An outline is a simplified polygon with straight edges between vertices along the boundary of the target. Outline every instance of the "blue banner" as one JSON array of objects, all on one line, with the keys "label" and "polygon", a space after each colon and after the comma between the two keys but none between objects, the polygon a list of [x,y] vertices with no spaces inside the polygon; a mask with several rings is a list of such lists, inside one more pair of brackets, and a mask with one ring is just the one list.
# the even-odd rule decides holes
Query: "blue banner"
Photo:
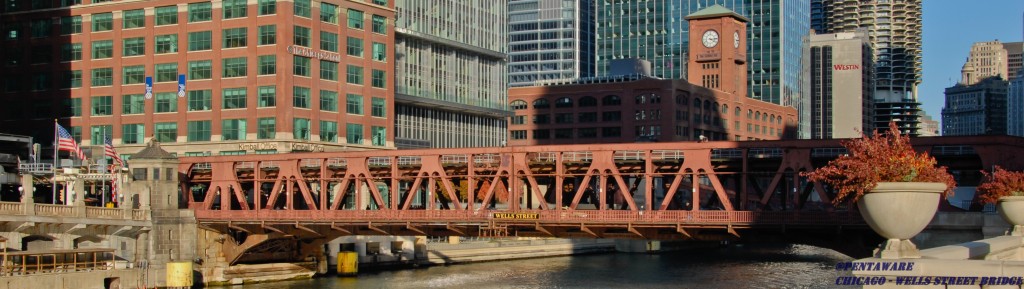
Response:
[{"label": "blue banner", "polygon": [[153,96],[153,79],[150,75],[145,78],[145,99],[151,99]]},{"label": "blue banner", "polygon": [[185,91],[186,89],[186,75],[181,73],[178,77],[178,97],[185,97],[186,93]]}]

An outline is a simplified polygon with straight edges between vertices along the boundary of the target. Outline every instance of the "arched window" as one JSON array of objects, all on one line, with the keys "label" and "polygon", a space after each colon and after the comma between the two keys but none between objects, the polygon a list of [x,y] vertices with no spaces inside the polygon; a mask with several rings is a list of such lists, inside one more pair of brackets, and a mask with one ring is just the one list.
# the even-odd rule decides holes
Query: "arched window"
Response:
[{"label": "arched window", "polygon": [[651,103],[655,103],[656,104],[661,103],[661,99],[660,95],[655,94],[651,94]]},{"label": "arched window", "polygon": [[689,103],[688,95],[684,94],[681,94],[677,95],[677,104],[682,105],[688,105]]},{"label": "arched window", "polygon": [[527,104],[525,101],[521,100],[514,100],[516,101],[512,101],[510,104],[511,109],[516,110],[522,110],[527,108]]},{"label": "arched window", "polygon": [[578,102],[579,107],[592,107],[597,105],[597,101],[596,98],[589,96],[584,96],[579,99]]},{"label": "arched window", "polygon": [[722,104],[721,109],[721,114],[726,115],[728,114],[729,110],[728,105],[724,104]]},{"label": "arched window", "polygon": [[701,108],[701,103],[702,103],[700,99],[698,98],[694,98],[693,101],[693,107],[699,109]]},{"label": "arched window", "polygon": [[607,106],[617,106],[621,105],[621,100],[618,96],[614,95],[606,95],[602,100],[602,105]]},{"label": "arched window", "polygon": [[720,107],[718,103],[716,102],[715,101],[712,105],[714,112],[716,112],[716,113],[720,111]]},{"label": "arched window", "polygon": [[541,98],[543,99],[538,99],[533,102],[533,107],[536,108],[549,108],[550,106],[549,102],[545,99]]},{"label": "arched window", "polygon": [[563,97],[556,100],[555,107],[559,108],[563,108],[572,107],[573,105],[573,101],[571,98],[567,97]]},{"label": "arched window", "polygon": [[747,118],[749,119],[753,118],[753,111],[750,109],[748,109],[747,114]]},{"label": "arched window", "polygon": [[759,121],[761,118],[761,112],[757,111],[754,116],[755,116],[754,119],[755,121]]},{"label": "arched window", "polygon": [[647,96],[646,94],[642,94],[635,97],[635,104],[645,104],[647,101]]},{"label": "arched window", "polygon": [[710,110],[712,109],[711,104],[712,103],[708,100],[704,100],[704,109],[706,110]]},{"label": "arched window", "polygon": [[736,117],[742,116],[741,115],[741,113],[742,111],[740,107],[736,107],[734,112]]},{"label": "arched window", "polygon": [[763,122],[767,122],[768,120],[768,115],[769,117],[768,113],[764,113],[762,116],[761,121]]}]

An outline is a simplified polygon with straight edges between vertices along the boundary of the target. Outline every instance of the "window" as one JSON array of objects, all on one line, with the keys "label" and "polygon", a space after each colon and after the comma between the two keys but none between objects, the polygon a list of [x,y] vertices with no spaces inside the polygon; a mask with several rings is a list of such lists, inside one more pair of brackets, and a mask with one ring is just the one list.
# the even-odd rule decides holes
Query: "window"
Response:
[{"label": "window", "polygon": [[388,6],[388,4],[387,0],[373,0],[372,3],[376,5],[387,6]]},{"label": "window", "polygon": [[346,82],[352,84],[357,84],[361,85],[363,82],[363,68],[358,66],[352,65],[347,65],[347,75]]},{"label": "window", "polygon": [[374,117],[386,117],[386,102],[384,98],[373,97],[372,100],[371,115]]},{"label": "window", "polygon": [[64,44],[62,47],[62,52],[61,61],[76,61],[81,60],[82,56],[82,50],[81,43],[71,43],[69,44]]},{"label": "window", "polygon": [[241,18],[247,16],[247,0],[224,0],[222,5],[223,15],[223,19]]},{"label": "window", "polygon": [[82,100],[81,98],[70,98],[72,99],[67,99],[67,105],[69,109],[69,114],[74,117],[79,117],[81,116]]},{"label": "window", "polygon": [[112,115],[112,96],[95,96],[90,98],[91,114],[93,116],[107,116]]},{"label": "window", "polygon": [[258,3],[259,11],[259,15],[266,15],[275,14],[276,12],[276,0],[259,0]]},{"label": "window", "polygon": [[113,83],[113,77],[112,68],[98,68],[92,70],[91,79],[92,77],[92,86],[111,86]]},{"label": "window", "polygon": [[155,82],[172,82],[177,81],[177,63],[165,63],[161,64],[155,64],[155,75],[156,73]]},{"label": "window", "polygon": [[260,86],[258,89],[258,107],[272,107],[276,106],[276,86]]},{"label": "window", "polygon": [[193,22],[212,21],[212,2],[200,2],[198,3],[192,3],[188,4],[188,10],[189,22]]},{"label": "window", "polygon": [[349,144],[363,144],[363,124],[358,124],[348,123],[346,127],[346,142]]},{"label": "window", "polygon": [[190,32],[188,35],[189,47],[189,51],[194,51],[211,50],[212,46],[212,31],[200,31],[198,32]]},{"label": "window", "polygon": [[386,61],[386,45],[383,43],[373,42],[372,45],[372,59],[376,61]]},{"label": "window", "polygon": [[337,80],[337,71],[338,63],[325,60],[320,60],[320,78],[324,80],[328,80],[335,81]]},{"label": "window", "polygon": [[524,130],[513,130],[511,131],[510,132],[510,138],[513,139],[519,140],[520,139],[526,139],[526,131]]},{"label": "window", "polygon": [[258,128],[257,139],[274,139],[276,136],[276,119],[272,117],[267,118],[258,118]]},{"label": "window", "polygon": [[189,67],[188,76],[190,80],[205,79],[212,79],[212,60],[200,60],[198,61],[191,61],[188,63]]},{"label": "window", "polygon": [[123,73],[122,77],[123,81],[123,84],[139,84],[144,83],[145,75],[145,69],[143,65],[139,65],[135,66],[127,66],[123,67]]},{"label": "window", "polygon": [[211,110],[212,106],[212,90],[193,90],[188,92],[188,111],[207,111]]},{"label": "window", "polygon": [[144,124],[123,124],[122,127],[122,144],[139,144],[143,143],[144,135],[145,137],[144,128]]},{"label": "window", "polygon": [[178,19],[177,6],[166,6],[162,7],[155,7],[155,26],[178,24]]},{"label": "window", "polygon": [[305,87],[293,86],[293,106],[297,108],[310,108],[310,89]]},{"label": "window", "polygon": [[246,119],[226,119],[222,121],[222,140],[245,140],[246,132]]},{"label": "window", "polygon": [[201,121],[189,121],[187,124],[188,133],[187,138],[187,142],[206,141],[210,141],[211,137],[211,121],[207,120],[203,120]]},{"label": "window", "polygon": [[372,145],[377,146],[386,146],[387,137],[386,136],[386,127],[372,126],[371,129],[371,137]]},{"label": "window", "polygon": [[338,6],[324,2],[321,3],[320,18],[321,21],[333,24],[338,24]]},{"label": "window", "polygon": [[588,96],[584,96],[578,100],[578,103],[579,107],[592,107],[597,105],[597,101],[594,97]]},{"label": "window", "polygon": [[156,54],[172,53],[176,53],[178,50],[178,38],[177,34],[171,34],[167,35],[160,35],[156,36],[155,51]]},{"label": "window", "polygon": [[320,49],[325,51],[338,52],[338,34],[325,31],[321,31],[320,40]]},{"label": "window", "polygon": [[138,37],[136,38],[125,38],[123,41],[123,56],[137,56],[145,54],[145,37]]},{"label": "window", "polygon": [[158,123],[154,124],[155,128],[155,135],[156,141],[166,143],[172,143],[177,141],[177,123],[173,122],[168,122],[166,123]]},{"label": "window", "polygon": [[263,55],[258,57],[259,66],[259,70],[258,75],[271,75],[276,73],[276,55]]},{"label": "window", "polygon": [[294,15],[303,17],[310,18],[311,14],[311,0],[294,0]]},{"label": "window", "polygon": [[363,29],[364,24],[363,21],[363,12],[358,10],[348,9],[347,13],[348,19],[348,27],[356,29]]},{"label": "window", "polygon": [[223,59],[223,66],[222,77],[243,77],[247,75],[247,61],[246,57],[239,57],[237,58],[229,58]]},{"label": "window", "polygon": [[385,88],[386,84],[386,76],[385,72],[386,71],[373,69],[372,71],[372,75],[371,84],[373,87],[380,88]]},{"label": "window", "polygon": [[555,101],[555,107],[558,108],[569,108],[573,107],[573,101],[571,98],[567,97],[563,97],[558,99]]},{"label": "window", "polygon": [[32,21],[31,26],[31,36],[34,38],[39,38],[46,37],[50,36],[52,24],[50,19],[38,19]]},{"label": "window", "polygon": [[223,90],[222,94],[223,100],[223,109],[237,109],[246,108],[246,88],[228,88]]},{"label": "window", "polygon": [[276,43],[276,25],[264,25],[258,27],[259,39],[258,45],[270,45]]},{"label": "window", "polygon": [[386,24],[387,20],[386,17],[378,15],[372,15],[371,19],[372,25],[372,32],[380,34],[386,34]]},{"label": "window", "polygon": [[310,140],[310,120],[303,118],[293,118],[293,133],[294,139],[306,140]]},{"label": "window", "polygon": [[177,112],[177,97],[176,93],[172,92],[165,93],[157,93],[154,95],[155,101],[155,112],[160,113]]},{"label": "window", "polygon": [[95,125],[91,127],[91,140],[94,144],[98,145],[103,143],[103,139],[107,136],[112,135],[113,129],[111,125]]},{"label": "window", "polygon": [[112,40],[105,40],[101,41],[96,41],[92,42],[92,59],[100,59],[111,58],[113,54],[113,44]]},{"label": "window", "polygon": [[352,114],[363,115],[363,99],[361,95],[353,94],[347,94],[346,101],[346,111],[348,114]]},{"label": "window", "polygon": [[320,121],[320,141],[329,142],[337,142],[338,131],[337,122],[329,121]]},{"label": "window", "polygon": [[522,100],[513,100],[509,105],[510,108],[514,110],[523,110],[527,108],[528,106],[526,102]]},{"label": "window", "polygon": [[125,10],[123,13],[122,27],[125,29],[140,28],[145,27],[145,11],[142,9],[138,9],[136,10]]},{"label": "window", "polygon": [[325,111],[336,112],[338,107],[337,99],[338,93],[334,91],[320,90],[320,110]]},{"label": "window", "polygon": [[605,96],[602,100],[602,105],[607,106],[616,106],[621,105],[621,100],[618,96],[614,95],[607,95],[609,96]]},{"label": "window", "polygon": [[82,81],[82,70],[73,70],[71,71],[67,71],[64,80],[64,84],[66,88],[74,88],[81,87]]},{"label": "window", "polygon": [[243,27],[239,28],[223,29],[223,48],[228,48],[245,47],[247,42],[246,43],[247,29]]},{"label": "window", "polygon": [[294,38],[293,40],[295,45],[303,46],[308,48],[310,45],[310,28],[299,26],[294,26]]},{"label": "window", "polygon": [[363,40],[358,38],[351,37],[347,37],[347,55],[359,57],[363,57]]},{"label": "window", "polygon": [[311,59],[295,55],[297,56],[293,56],[294,64],[293,71],[294,75],[299,76],[310,76],[310,60]]},{"label": "window", "polygon": [[144,101],[144,96],[141,94],[131,94],[122,96],[122,115],[139,114],[143,114],[145,105]]},{"label": "window", "polygon": [[66,16],[61,18],[61,33],[66,35],[67,34],[76,34],[82,32],[82,20],[81,16]]},{"label": "window", "polygon": [[113,17],[112,13],[101,13],[97,14],[92,14],[92,32],[108,31],[112,30],[113,26]]}]

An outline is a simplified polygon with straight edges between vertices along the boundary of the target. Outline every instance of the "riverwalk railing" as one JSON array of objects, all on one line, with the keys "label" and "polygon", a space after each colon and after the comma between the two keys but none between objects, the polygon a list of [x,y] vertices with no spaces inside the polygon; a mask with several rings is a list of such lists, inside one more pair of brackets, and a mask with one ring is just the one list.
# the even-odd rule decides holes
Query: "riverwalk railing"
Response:
[{"label": "riverwalk railing", "polygon": [[0,202],[0,215],[27,216],[31,215],[40,216],[65,217],[79,217],[116,220],[125,220],[144,221],[149,219],[149,214],[147,210],[116,208],[112,208],[66,205],[42,204],[29,204],[18,202]]},{"label": "riverwalk railing", "polygon": [[101,249],[51,250],[41,251],[3,252],[0,262],[0,275],[5,276],[38,274],[47,273],[61,273],[81,271],[108,270],[114,269],[115,260],[114,249]]}]

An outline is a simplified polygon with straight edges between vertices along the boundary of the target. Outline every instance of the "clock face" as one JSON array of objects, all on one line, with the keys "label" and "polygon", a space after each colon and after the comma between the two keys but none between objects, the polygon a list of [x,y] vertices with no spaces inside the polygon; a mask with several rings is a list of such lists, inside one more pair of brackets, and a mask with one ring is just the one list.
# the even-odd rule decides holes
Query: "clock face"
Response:
[{"label": "clock face", "polygon": [[733,34],[734,40],[734,48],[738,48],[740,43],[739,36],[738,32],[734,32],[734,36]]},{"label": "clock face", "polygon": [[710,48],[714,47],[718,44],[719,38],[719,36],[717,32],[713,30],[708,30],[703,34],[702,38],[702,42],[705,47]]}]

